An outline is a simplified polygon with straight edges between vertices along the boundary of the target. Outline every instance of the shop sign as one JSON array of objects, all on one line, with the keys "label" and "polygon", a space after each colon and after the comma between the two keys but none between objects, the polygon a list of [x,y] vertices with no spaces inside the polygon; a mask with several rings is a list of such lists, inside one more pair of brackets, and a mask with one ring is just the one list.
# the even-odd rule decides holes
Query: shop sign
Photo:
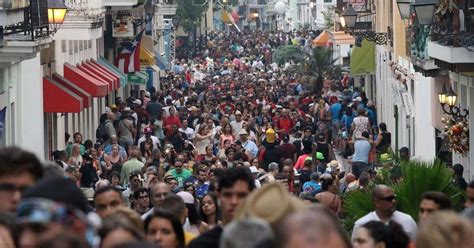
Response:
[{"label": "shop sign", "polygon": [[113,27],[112,36],[115,37],[134,37],[133,20],[132,10],[117,10],[114,12],[113,19],[113,24],[112,22]]}]

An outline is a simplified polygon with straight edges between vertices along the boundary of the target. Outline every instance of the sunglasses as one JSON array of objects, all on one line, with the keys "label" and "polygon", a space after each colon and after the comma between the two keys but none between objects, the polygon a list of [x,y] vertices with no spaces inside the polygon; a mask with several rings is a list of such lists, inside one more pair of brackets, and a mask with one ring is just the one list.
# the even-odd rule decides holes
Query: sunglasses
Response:
[{"label": "sunglasses", "polygon": [[12,192],[16,191],[23,192],[27,189],[28,189],[28,186],[17,186],[13,184],[7,183],[0,183],[0,191],[5,191]]},{"label": "sunglasses", "polygon": [[377,198],[380,200],[387,201],[391,201],[396,200],[397,196],[396,195],[392,195],[390,196]]}]

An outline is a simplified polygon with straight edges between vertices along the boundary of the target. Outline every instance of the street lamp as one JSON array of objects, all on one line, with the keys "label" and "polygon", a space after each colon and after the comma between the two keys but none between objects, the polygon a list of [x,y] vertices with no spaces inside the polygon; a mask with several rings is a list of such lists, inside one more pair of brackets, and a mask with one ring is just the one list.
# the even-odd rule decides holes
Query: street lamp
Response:
[{"label": "street lamp", "polygon": [[415,14],[419,24],[422,25],[431,25],[433,20],[434,12],[436,3],[424,3],[422,4],[413,4]]},{"label": "street lamp", "polygon": [[397,3],[400,14],[402,20],[406,20],[410,18],[410,12],[411,0],[397,0]]},{"label": "street lamp", "polygon": [[53,33],[56,33],[59,28],[59,27],[64,21],[67,11],[67,7],[62,0],[48,0],[48,22]]},{"label": "street lamp", "polygon": [[[359,16],[356,10],[350,5],[348,5],[340,17],[341,24],[345,31],[352,35],[355,39],[360,41],[364,39],[373,42],[378,45],[386,45],[391,38],[391,28],[387,27],[387,33],[380,33],[369,30],[371,29],[371,22],[358,22],[357,20]],[[376,13],[370,13],[363,16],[372,15]]]},{"label": "street lamp", "polygon": [[[451,86],[449,86],[449,90],[447,92],[445,85],[443,85],[443,87],[442,91],[438,94],[439,102],[441,106],[444,113],[451,116],[456,122],[463,121],[467,120],[467,118],[469,114],[469,110],[467,109],[461,109],[461,105],[455,106],[457,99],[457,95],[453,90]],[[445,107],[447,104],[448,108]]]},{"label": "street lamp", "polygon": [[442,105],[446,104],[447,100],[447,93],[445,85],[443,85],[442,91],[438,93],[438,96],[440,104]]},{"label": "street lamp", "polygon": [[349,5],[344,11],[342,15],[341,23],[345,28],[352,29],[355,27],[358,14],[352,6],[353,5]]}]

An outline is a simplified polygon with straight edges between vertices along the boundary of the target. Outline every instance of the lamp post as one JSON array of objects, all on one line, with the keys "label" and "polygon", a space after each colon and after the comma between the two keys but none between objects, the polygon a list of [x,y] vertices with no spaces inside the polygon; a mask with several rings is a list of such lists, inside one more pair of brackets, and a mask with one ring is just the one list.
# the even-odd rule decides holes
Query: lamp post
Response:
[{"label": "lamp post", "polygon": [[[353,5],[348,5],[340,17],[341,24],[345,31],[356,38],[356,40],[361,40],[365,39],[373,42],[378,45],[383,45],[387,44],[390,39],[391,41],[391,28],[387,27],[387,33],[380,33],[369,30],[371,29],[371,22],[358,22],[357,20],[359,16],[358,12],[351,6]],[[376,14],[374,13],[368,13],[364,16]]]},{"label": "lamp post", "polygon": [[[444,113],[453,117],[454,120],[459,121],[467,119],[467,118],[469,114],[469,110],[467,109],[461,109],[461,105],[455,106],[457,99],[457,95],[453,90],[451,86],[449,86],[449,90],[446,90],[446,88],[444,84],[443,87],[442,91],[438,93],[438,99]],[[446,108],[446,105],[448,105],[448,108]]]},{"label": "lamp post", "polygon": [[414,11],[419,24],[422,25],[431,25],[433,21],[435,7],[436,3],[424,3],[422,4],[413,4]]},{"label": "lamp post", "polygon": [[411,0],[397,0],[397,4],[401,18],[402,20],[406,20],[410,18],[410,12]]},{"label": "lamp post", "polygon": [[62,0],[48,0],[48,22],[52,33],[56,33],[59,28],[59,27],[64,21],[67,11],[67,7]]}]

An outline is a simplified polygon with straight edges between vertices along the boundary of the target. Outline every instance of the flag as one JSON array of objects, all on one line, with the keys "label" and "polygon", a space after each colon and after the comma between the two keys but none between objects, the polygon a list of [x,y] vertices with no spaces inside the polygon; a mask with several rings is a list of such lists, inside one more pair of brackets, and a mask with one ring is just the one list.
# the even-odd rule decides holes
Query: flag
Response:
[{"label": "flag", "polygon": [[122,49],[118,56],[116,60],[116,65],[122,72],[127,73],[131,73],[135,72],[140,71],[140,59],[139,61],[141,39],[143,35],[144,29],[134,38],[132,42],[129,42],[122,44]]},{"label": "flag", "polygon": [[1,110],[0,111],[0,143],[2,143],[2,142],[4,138],[3,139],[3,134],[5,129],[6,123],[6,111],[7,107],[5,107]]}]

